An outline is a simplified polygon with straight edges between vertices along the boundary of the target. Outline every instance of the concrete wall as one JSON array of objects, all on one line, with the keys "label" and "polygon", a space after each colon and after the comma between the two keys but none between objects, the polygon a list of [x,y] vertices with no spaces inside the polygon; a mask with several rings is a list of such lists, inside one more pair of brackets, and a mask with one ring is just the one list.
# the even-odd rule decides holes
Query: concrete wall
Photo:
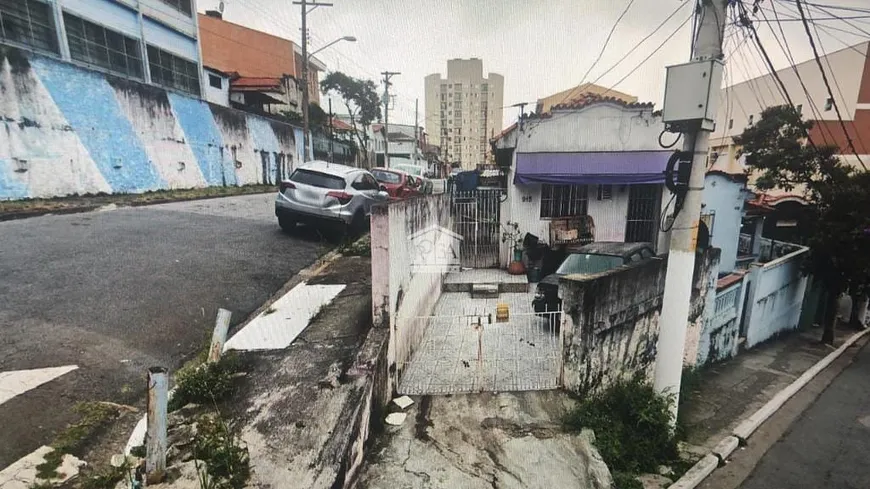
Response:
[{"label": "concrete wall", "polygon": [[373,318],[375,327],[390,328],[390,344],[389,355],[391,370],[397,373],[409,359],[414,350],[422,339],[426,322],[418,319],[430,315],[440,295],[444,274],[459,267],[459,241],[452,231],[449,195],[441,194],[382,204],[373,208],[371,220],[372,252],[372,284]]},{"label": "concrete wall", "polygon": [[741,181],[734,181],[731,177],[721,174],[708,174],[705,178],[705,186],[702,196],[703,207],[702,214],[714,213],[713,226],[711,230],[711,245],[721,249],[720,271],[729,273],[735,269],[745,196],[745,183]]},{"label": "concrete wall", "polygon": [[[562,383],[565,388],[582,394],[594,391],[619,379],[639,373],[648,377],[652,375],[656,358],[660,316],[665,280],[667,257],[657,257],[647,261],[591,276],[567,276],[560,281],[560,296],[563,301],[563,326],[564,356]],[[715,281],[718,273],[719,249],[711,248],[697,254],[687,327],[684,363],[687,367],[696,365],[702,338],[702,329],[711,299],[715,297]]]},{"label": "concrete wall", "polygon": [[740,322],[745,296],[745,284],[742,279],[730,285],[716,289],[715,293],[711,293],[712,302],[707,303],[707,311],[705,315],[704,328],[701,333],[696,359],[696,366],[700,366],[710,363],[721,361],[736,355],[738,350]]},{"label": "concrete wall", "polygon": [[294,127],[247,113],[213,105],[192,97],[89,70],[50,58],[7,47],[0,47],[0,114],[5,131],[0,131],[0,200],[46,197],[103,192],[110,193],[136,193],[163,189],[263,183],[275,183],[278,176],[285,175],[301,160],[301,146]]},{"label": "concrete wall", "polygon": [[717,281],[720,269],[721,251],[717,248],[710,248],[696,254],[695,269],[693,275],[690,308],[684,350],[684,367],[694,367],[703,364],[700,358],[709,356],[709,348],[710,336],[715,333],[708,330],[707,325],[715,309]]},{"label": "concrete wall", "polygon": [[746,338],[746,347],[750,348],[781,333],[798,328],[808,277],[802,273],[803,262],[809,252],[809,248],[801,247],[800,249],[766,264],[753,263],[750,268],[750,281],[745,322]]}]

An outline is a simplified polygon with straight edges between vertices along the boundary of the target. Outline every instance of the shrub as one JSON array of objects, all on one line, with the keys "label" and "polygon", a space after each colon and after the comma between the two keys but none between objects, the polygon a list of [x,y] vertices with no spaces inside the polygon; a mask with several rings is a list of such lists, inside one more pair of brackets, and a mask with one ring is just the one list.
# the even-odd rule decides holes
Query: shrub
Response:
[{"label": "shrub", "polygon": [[584,427],[595,431],[597,448],[612,472],[631,474],[657,471],[658,467],[678,459],[677,441],[673,435],[670,424],[669,398],[657,394],[651,385],[640,377],[619,381],[607,389],[585,400],[567,416],[566,423],[569,429],[580,431]]},{"label": "shrub", "polygon": [[234,390],[233,376],[241,369],[238,360],[234,355],[226,355],[217,362],[211,363],[204,363],[179,370],[176,376],[176,387],[168,407],[170,411],[176,410],[189,403],[201,404],[218,402],[230,396]]},{"label": "shrub", "polygon": [[[237,438],[231,433],[225,422],[217,416],[202,416],[199,420],[197,426],[197,434],[193,451],[201,488],[206,489],[243,489],[250,476],[250,462],[248,449],[239,445]],[[199,460],[203,461],[204,467],[200,467]]]}]

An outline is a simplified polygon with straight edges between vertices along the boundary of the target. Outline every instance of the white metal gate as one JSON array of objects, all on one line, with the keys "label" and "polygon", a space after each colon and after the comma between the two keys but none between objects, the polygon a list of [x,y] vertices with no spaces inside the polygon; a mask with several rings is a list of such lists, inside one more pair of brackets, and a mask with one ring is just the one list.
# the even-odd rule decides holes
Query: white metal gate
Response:
[{"label": "white metal gate", "polygon": [[474,191],[462,192],[457,191],[452,194],[452,210],[454,222],[454,231],[463,238],[460,248],[460,259],[462,267],[481,268],[498,267],[499,248],[501,235],[500,222],[500,206],[502,193],[500,189],[479,189]]},{"label": "white metal gate", "polygon": [[479,314],[456,316],[436,316],[399,319],[399,328],[408,328],[415,333],[410,336],[423,338],[404,363],[399,365],[398,393],[414,395],[482,392],[487,391],[519,391],[556,389],[560,383],[562,363],[562,337],[559,323],[561,316],[560,312],[510,314],[507,322],[497,322],[496,310]]}]

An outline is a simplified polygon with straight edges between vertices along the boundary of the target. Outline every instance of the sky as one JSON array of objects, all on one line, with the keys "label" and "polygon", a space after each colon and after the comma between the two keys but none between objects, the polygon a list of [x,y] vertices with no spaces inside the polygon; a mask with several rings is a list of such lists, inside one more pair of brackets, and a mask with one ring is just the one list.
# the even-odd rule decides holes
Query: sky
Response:
[{"label": "sky", "polygon": [[[485,72],[499,73],[505,77],[504,106],[524,102],[528,103],[587,81],[620,90],[661,106],[667,65],[686,63],[690,57],[692,0],[325,0],[334,6],[317,8],[308,15],[311,51],[341,37],[356,36],[357,42],[340,42],[316,55],[331,69],[380,83],[382,71],[402,72],[393,78],[391,90],[396,96],[390,115],[391,122],[413,124],[415,99],[419,99],[420,125],[424,127],[424,76],[434,73],[446,74],[446,61],[452,58],[482,58]],[[299,42],[301,34],[301,7],[288,0],[224,0],[224,19]],[[747,42],[741,43],[744,30],[729,24],[725,35],[726,83],[731,84],[764,74],[761,55]],[[867,16],[859,19],[819,21],[825,28],[819,30],[821,48],[829,52],[870,39],[870,14],[845,10],[829,10],[838,16]],[[795,62],[808,60],[813,56],[802,22],[785,21],[780,24]],[[760,14],[757,31],[776,68],[788,66],[788,59],[771,34],[770,25],[780,37],[779,25],[762,21]],[[794,0],[763,0],[761,10],[772,20],[774,7],[782,18],[797,16]],[[808,0],[819,5],[870,9],[867,0]],[[618,25],[597,64],[593,63],[604,45],[608,34],[628,4],[632,3]],[[519,116],[518,108],[505,108],[503,126],[511,124]],[[220,0],[197,0],[199,11],[216,8]],[[652,37],[638,46],[639,42],[676,10],[675,14]],[[807,7],[812,18],[832,17],[814,7]],[[332,99],[336,113],[342,106],[339,99]]]}]

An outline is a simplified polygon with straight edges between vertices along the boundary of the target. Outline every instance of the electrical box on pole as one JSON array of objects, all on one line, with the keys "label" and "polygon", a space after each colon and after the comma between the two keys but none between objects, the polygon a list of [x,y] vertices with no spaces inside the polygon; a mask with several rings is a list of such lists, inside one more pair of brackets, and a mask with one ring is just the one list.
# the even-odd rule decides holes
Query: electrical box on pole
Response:
[{"label": "electrical box on pole", "polygon": [[668,129],[678,132],[690,129],[708,131],[714,131],[724,67],[723,61],[715,59],[710,59],[666,67],[667,75],[662,113],[663,121]]}]

